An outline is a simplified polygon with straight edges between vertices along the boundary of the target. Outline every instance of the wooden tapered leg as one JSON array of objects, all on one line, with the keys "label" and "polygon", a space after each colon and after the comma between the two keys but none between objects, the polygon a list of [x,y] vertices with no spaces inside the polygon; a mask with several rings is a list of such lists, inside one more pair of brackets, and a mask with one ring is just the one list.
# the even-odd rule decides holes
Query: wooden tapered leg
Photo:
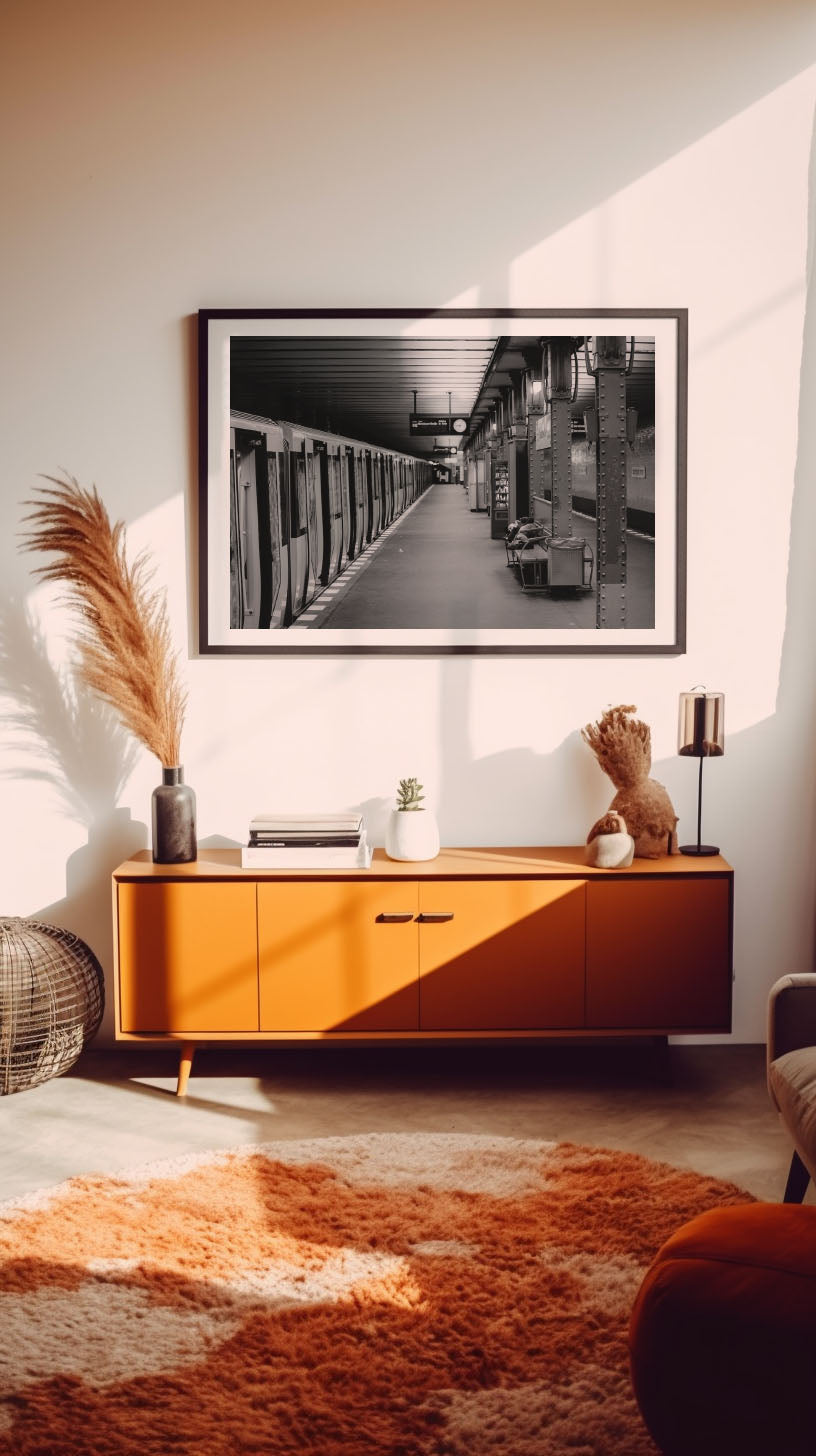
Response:
[{"label": "wooden tapered leg", "polygon": [[195,1050],[195,1043],[183,1043],[180,1051],[179,1066],[176,1094],[179,1098],[186,1095],[187,1086],[192,1066]]}]

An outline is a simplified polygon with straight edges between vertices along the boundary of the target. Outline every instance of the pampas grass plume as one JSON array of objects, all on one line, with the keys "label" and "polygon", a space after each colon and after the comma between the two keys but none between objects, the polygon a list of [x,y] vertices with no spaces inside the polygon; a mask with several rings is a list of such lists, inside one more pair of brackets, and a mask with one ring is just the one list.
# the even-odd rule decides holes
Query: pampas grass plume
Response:
[{"label": "pampas grass plume", "polygon": [[62,584],[65,602],[79,616],[77,670],[82,681],[117,711],[125,727],[166,767],[180,764],[180,742],[187,696],[180,683],[177,658],[173,652],[164,594],[151,588],[152,569],[144,552],[129,565],[125,548],[125,525],[120,520],[113,525],[94,485],[89,491],[66,473],[63,477],[43,476],[49,485],[35,487],[36,498],[24,503],[31,511],[24,519],[29,528],[23,535],[23,549],[50,553],[54,559],[33,569],[40,579]]}]

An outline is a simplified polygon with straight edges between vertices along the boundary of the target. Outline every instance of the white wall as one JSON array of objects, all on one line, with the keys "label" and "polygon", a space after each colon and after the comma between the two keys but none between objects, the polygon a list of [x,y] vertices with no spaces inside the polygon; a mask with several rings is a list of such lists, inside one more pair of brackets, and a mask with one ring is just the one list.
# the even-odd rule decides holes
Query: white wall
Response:
[{"label": "white wall", "polygon": [[[707,769],[704,829],[736,866],[735,1038],[762,1040],[767,987],[779,972],[811,966],[814,946],[814,614],[816,309],[808,291],[808,216],[816,31],[810,4],[708,4],[584,3],[579,11],[523,0],[504,12],[483,0],[412,4],[156,0],[132,8],[93,0],[33,0],[7,21],[0,99],[4,112],[2,377],[0,381],[0,662],[8,715],[2,753],[2,913],[49,916],[82,934],[110,967],[109,870],[146,839],[145,821],[158,768],[141,752],[128,779],[123,745],[87,700],[69,710],[54,672],[65,656],[64,618],[14,547],[24,500],[40,473],[64,468],[100,489],[112,515],[127,519],[132,548],[149,546],[164,581],[191,691],[183,759],[198,796],[200,837],[242,837],[250,813],[272,803],[366,807],[378,835],[397,777],[417,773],[434,797],[447,844],[580,842],[613,793],[578,734],[608,703],[633,702],[652,726],[656,776],[670,788],[685,836],[694,837],[696,769],[674,757],[677,692],[701,681],[726,693],[727,756]],[[457,305],[688,307],[690,312],[688,652],[680,658],[209,660],[195,658],[195,311],[200,307]],[[438,178],[445,213],[427,211],[429,171]]]}]

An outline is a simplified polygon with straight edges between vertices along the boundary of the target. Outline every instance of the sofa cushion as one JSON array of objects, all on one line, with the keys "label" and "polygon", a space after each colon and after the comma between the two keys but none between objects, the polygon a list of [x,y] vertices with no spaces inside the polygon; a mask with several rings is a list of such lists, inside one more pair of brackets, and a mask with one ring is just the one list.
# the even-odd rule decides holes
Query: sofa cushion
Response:
[{"label": "sofa cushion", "polygon": [[768,1078],[770,1088],[784,1122],[794,1139],[801,1157],[812,1174],[816,1173],[816,1047],[804,1047],[785,1053],[770,1064]]}]

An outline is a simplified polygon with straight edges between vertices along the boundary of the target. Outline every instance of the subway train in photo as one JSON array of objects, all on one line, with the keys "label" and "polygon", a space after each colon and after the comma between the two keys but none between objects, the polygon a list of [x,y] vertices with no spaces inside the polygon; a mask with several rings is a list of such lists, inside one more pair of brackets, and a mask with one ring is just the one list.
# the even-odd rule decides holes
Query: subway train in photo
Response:
[{"label": "subway train in photo", "polygon": [[432,482],[432,467],[428,461],[308,427],[234,411],[231,415],[230,464],[230,627],[235,628],[284,628],[295,623],[300,615]]}]

